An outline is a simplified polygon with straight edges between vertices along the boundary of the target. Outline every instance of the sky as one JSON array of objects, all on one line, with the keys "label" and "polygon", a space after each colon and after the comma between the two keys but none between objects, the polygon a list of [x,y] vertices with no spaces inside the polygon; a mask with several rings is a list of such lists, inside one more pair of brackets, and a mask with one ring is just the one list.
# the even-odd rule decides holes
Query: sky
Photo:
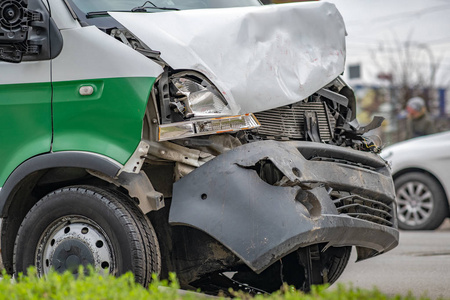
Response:
[{"label": "sky", "polygon": [[436,63],[440,61],[435,83],[442,87],[450,87],[450,0],[324,0],[328,2],[334,3],[343,16],[348,34],[347,39],[347,65],[361,64],[362,68],[363,81],[373,82],[380,72],[395,72],[393,64],[388,62],[395,59],[408,42],[416,64],[423,67],[422,73],[426,76],[430,69],[430,62]]}]

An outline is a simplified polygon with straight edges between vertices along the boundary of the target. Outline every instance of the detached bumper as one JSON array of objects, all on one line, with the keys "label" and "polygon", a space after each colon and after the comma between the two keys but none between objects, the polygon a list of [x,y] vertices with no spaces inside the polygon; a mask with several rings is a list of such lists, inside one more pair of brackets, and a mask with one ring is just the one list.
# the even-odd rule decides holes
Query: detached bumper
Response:
[{"label": "detached bumper", "polygon": [[[185,225],[195,227],[209,234],[227,247],[257,273],[261,272],[274,262],[301,247],[319,243],[328,243],[328,246],[358,246],[358,260],[371,257],[394,248],[398,243],[398,230],[396,229],[395,196],[393,183],[384,161],[375,155],[328,145],[308,142],[286,142],[264,141],[245,145],[219,156],[175,183],[169,222],[173,225]],[[264,160],[269,160],[286,176],[283,186],[272,185],[262,180],[254,169],[257,163]]]}]

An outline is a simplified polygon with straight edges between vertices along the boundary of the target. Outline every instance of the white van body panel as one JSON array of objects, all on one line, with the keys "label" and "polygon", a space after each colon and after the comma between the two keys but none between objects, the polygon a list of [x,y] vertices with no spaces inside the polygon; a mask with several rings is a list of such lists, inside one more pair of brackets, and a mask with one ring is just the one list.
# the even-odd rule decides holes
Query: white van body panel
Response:
[{"label": "white van body panel", "polygon": [[64,44],[61,54],[53,60],[53,81],[68,81],[90,79],[128,77],[158,77],[163,71],[161,66],[119,41],[101,31],[96,26],[89,26],[60,31],[63,36]]},{"label": "white van body panel", "polygon": [[12,63],[0,61],[0,70],[1,68],[0,77],[0,85],[11,84],[33,83],[37,83],[50,82],[50,60],[45,60],[43,61],[36,61],[22,62],[19,64]]}]

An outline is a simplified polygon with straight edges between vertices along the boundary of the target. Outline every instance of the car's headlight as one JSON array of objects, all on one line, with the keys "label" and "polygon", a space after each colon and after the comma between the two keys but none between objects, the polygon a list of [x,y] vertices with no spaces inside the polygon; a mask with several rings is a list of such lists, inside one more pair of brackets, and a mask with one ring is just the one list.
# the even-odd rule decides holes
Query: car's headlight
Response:
[{"label": "car's headlight", "polygon": [[178,73],[169,78],[170,92],[170,106],[173,111],[184,119],[184,121],[159,125],[159,140],[161,141],[178,139],[196,136],[216,134],[257,128],[261,125],[253,114],[237,115],[233,115],[228,103],[214,85],[201,75],[193,72],[185,71],[187,72]]},{"label": "car's headlight", "polygon": [[176,95],[178,96],[175,101],[182,102],[185,110],[184,115],[192,117],[217,117],[231,115],[231,111],[227,103],[220,94],[215,87],[205,80],[201,82],[197,82],[192,79],[181,77],[171,79],[173,85],[176,89]]}]

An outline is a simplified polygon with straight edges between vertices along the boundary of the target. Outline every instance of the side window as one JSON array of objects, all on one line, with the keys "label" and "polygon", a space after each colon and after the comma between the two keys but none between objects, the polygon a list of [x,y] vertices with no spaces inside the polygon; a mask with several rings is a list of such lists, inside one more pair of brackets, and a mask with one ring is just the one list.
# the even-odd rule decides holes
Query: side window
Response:
[{"label": "side window", "polygon": [[23,61],[28,61],[47,60],[56,57],[62,49],[62,37],[51,18],[47,9],[41,0],[10,0],[0,2],[0,60],[15,63]]}]

